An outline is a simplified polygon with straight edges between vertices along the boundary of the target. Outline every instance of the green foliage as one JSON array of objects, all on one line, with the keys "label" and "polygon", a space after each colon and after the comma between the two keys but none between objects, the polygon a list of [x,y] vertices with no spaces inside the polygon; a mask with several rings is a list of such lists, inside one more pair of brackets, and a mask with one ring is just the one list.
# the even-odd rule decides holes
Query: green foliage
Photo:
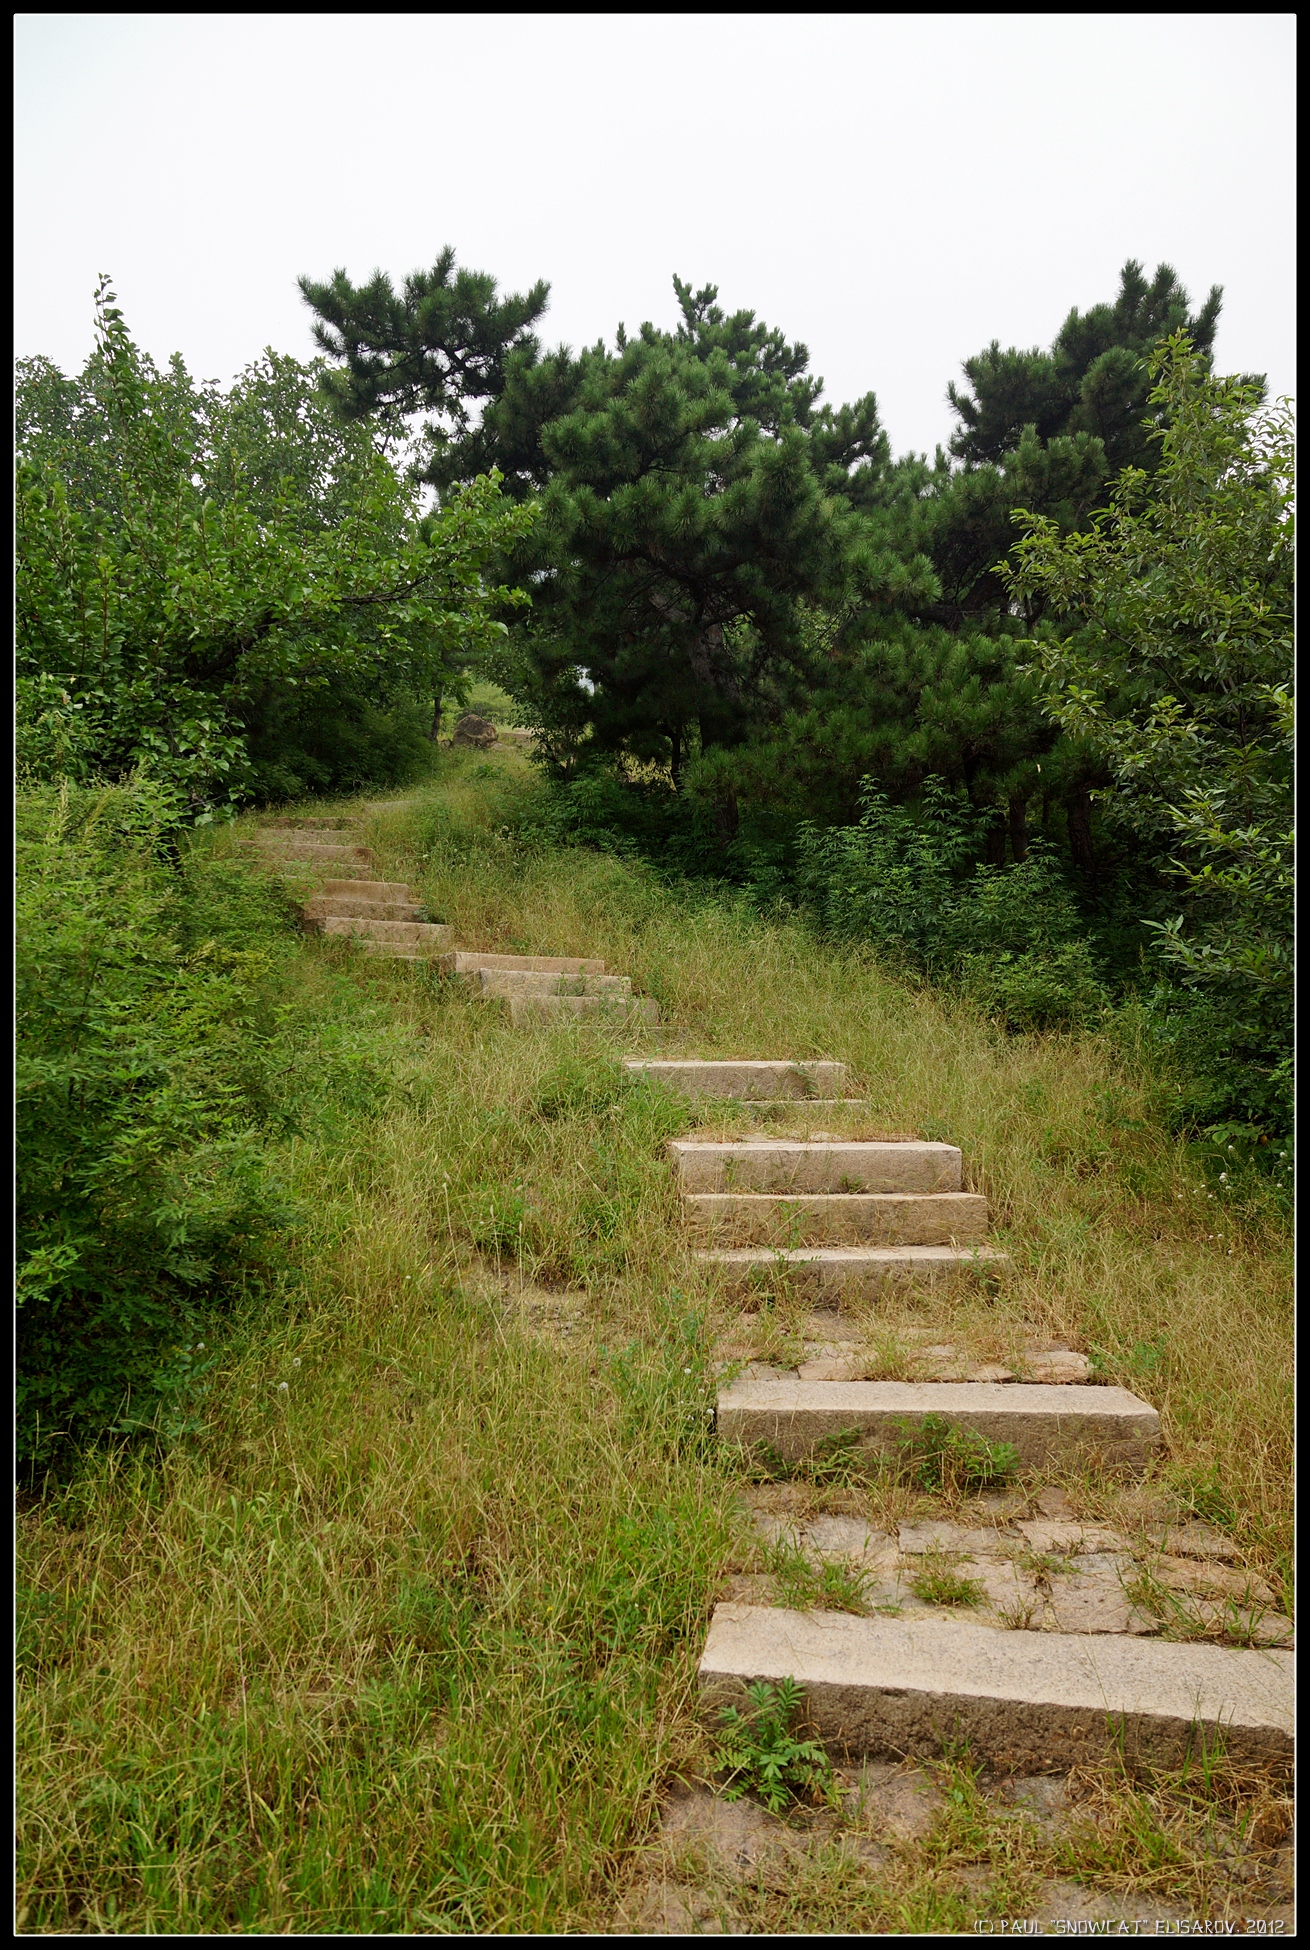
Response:
[{"label": "green foliage", "polygon": [[917,1488],[929,1492],[973,1491],[1004,1483],[1016,1473],[1021,1458],[1013,1445],[989,1440],[973,1431],[955,1428],[942,1416],[928,1413],[916,1427],[904,1427],[898,1447],[901,1466]]},{"label": "green foliage", "polygon": [[31,792],[19,799],[16,977],[17,1061],[18,1456],[27,1469],[60,1465],[75,1446],[114,1425],[183,1431],[207,1385],[196,1345],[240,1295],[263,1291],[286,1274],[284,1236],[297,1214],[282,1189],[272,1147],[282,1137],[330,1134],[380,1109],[391,1089],[393,1031],[378,1024],[345,983],[310,1006],[286,985],[285,964],[299,933],[296,915],[273,884],[176,837],[177,789],[140,774],[126,786]]},{"label": "green foliage", "polygon": [[287,1210],[262,1156],[240,1053],[242,1030],[270,964],[259,946],[182,939],[171,912],[174,890],[155,847],[172,814],[171,795],[141,780],[129,788],[73,797],[67,789],[24,810],[37,832],[19,841],[17,996],[18,1450],[25,1466],[44,1466],[86,1430],[107,1427],[131,1397],[138,1416],[180,1383],[166,1354],[170,1342],[189,1341],[215,1300],[258,1275]]},{"label": "green foliage", "polygon": [[341,712],[365,696],[376,707],[433,695],[449,671],[504,634],[492,612],[518,600],[486,576],[491,555],[531,526],[532,511],[502,503],[494,480],[480,479],[425,518],[382,447],[363,428],[342,432],[317,398],[315,373],[271,354],[244,374],[229,394],[193,384],[178,357],[163,374],[135,347],[104,279],[97,293],[97,348],[79,380],[66,380],[43,360],[20,368],[17,617],[21,760],[35,778],[126,776],[143,760],[183,790],[191,818],[255,791],[248,741],[268,715],[326,697]]},{"label": "green foliage", "polygon": [[1223,1117],[1290,1130],[1293,846],[1293,422],[1289,404],[1260,413],[1261,389],[1245,381],[1214,378],[1183,333],[1150,357],[1159,457],[1153,476],[1132,467],[1119,476],[1108,511],[1085,534],[1061,535],[1049,519],[1020,510],[1026,531],[1009,584],[1020,595],[1039,594],[1076,627],[1071,635],[1041,632],[1032,645],[1051,717],[1102,755],[1113,784],[1104,798],[1105,816],[1164,851],[1173,844],[1168,870],[1182,889],[1181,912],[1151,925],[1168,980],[1154,998],[1162,1030],[1190,1053],[1189,1067],[1202,1079],[1194,1112],[1211,1125]]},{"label": "green foliage", "polygon": [[1023,1030],[1089,1021],[1108,1000],[1089,949],[1084,924],[1049,852],[1035,843],[1022,863],[1005,869],[975,863],[980,822],[965,798],[930,779],[916,809],[893,807],[876,787],[865,787],[863,815],[854,826],[823,829],[803,824],[798,839],[797,883],[831,934],[870,942],[903,964],[938,979],[957,978],[1005,1021]]},{"label": "green foliage", "polygon": [[731,1771],[724,1790],[725,1798],[733,1801],[753,1791],[770,1811],[779,1815],[798,1800],[807,1799],[820,1804],[833,1802],[835,1793],[829,1759],[820,1743],[796,1739],[791,1729],[802,1707],[803,1693],[794,1680],[786,1676],[775,1685],[756,1680],[745,1689],[753,1711],[743,1713],[736,1707],[723,1708],[720,1717],[726,1733],[716,1757],[717,1764]]}]

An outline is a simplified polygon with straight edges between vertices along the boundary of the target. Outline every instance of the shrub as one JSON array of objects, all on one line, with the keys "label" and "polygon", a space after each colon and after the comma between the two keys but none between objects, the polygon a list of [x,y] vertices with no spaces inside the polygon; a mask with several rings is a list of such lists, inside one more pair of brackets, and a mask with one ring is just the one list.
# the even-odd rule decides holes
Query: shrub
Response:
[{"label": "shrub", "polygon": [[287,1211],[264,1162],[240,1059],[248,1036],[242,1025],[270,961],[256,949],[186,939],[176,925],[177,875],[160,853],[174,811],[171,793],[139,778],[128,787],[40,794],[20,807],[17,957],[18,1454],[28,1467],[45,1467],[88,1431],[108,1427],[130,1399],[137,1414],[162,1401],[175,1381],[174,1344],[191,1339],[212,1303],[258,1271]]}]

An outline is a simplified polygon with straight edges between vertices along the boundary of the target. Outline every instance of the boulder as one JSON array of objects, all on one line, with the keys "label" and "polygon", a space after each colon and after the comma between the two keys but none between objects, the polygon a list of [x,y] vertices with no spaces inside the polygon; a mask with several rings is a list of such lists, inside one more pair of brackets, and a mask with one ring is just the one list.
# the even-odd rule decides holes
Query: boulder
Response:
[{"label": "boulder", "polygon": [[453,728],[452,745],[459,747],[488,748],[497,742],[498,734],[496,726],[475,713],[469,712],[459,718]]}]

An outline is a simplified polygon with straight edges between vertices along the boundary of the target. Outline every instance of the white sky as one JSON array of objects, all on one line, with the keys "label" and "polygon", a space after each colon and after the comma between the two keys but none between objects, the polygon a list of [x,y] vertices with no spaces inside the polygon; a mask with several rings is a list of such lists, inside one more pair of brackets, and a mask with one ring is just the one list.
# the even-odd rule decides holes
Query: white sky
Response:
[{"label": "white sky", "polygon": [[874,389],[895,449],[931,450],[954,426],[944,391],[963,358],[989,343],[1049,344],[1069,308],[1112,298],[1124,259],[1172,262],[1198,305],[1214,281],[1226,288],[1217,348],[1220,369],[1267,372],[1274,393],[1294,392],[1293,14],[1064,15],[19,14],[16,19],[16,348],[76,369],[91,347],[91,298],[98,271],[111,271],[130,329],[157,359],[179,349],[197,377],[227,380],[266,345],[307,358],[313,348],[295,277],[426,268],[444,244],[511,290],[550,280],[546,343],[612,340],[617,323],[674,322],[674,271],[805,341],[835,403]]}]

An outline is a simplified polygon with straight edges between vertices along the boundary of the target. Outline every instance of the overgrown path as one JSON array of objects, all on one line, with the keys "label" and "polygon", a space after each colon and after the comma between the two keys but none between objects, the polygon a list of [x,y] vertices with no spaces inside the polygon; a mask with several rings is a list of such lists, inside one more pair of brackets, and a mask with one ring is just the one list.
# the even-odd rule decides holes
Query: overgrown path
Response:
[{"label": "overgrown path", "polygon": [[[1258,1754],[1033,1756],[909,1739],[870,1762],[813,1689],[839,1767],[826,1803],[786,1820],[710,1790],[723,1780],[697,1667],[717,1620],[832,1622],[858,1639],[893,1625],[1048,1647],[1086,1631],[1181,1657],[1275,1660],[1287,1534],[1284,1263],[1263,1225],[1225,1214],[1159,1133],[1143,1085],[1095,1040],[999,1040],[982,1021],[723,902],[673,897],[649,875],[516,838],[528,789],[516,756],[461,763],[412,801],[330,809],[321,838],[285,842],[297,902],[315,902],[302,959],[309,983],[342,980],[394,1039],[389,1103],[287,1145],[300,1285],[231,1335],[202,1431],[157,1465],[120,1457],[29,1531],[49,1589],[78,1590],[90,1608],[38,1695],[41,1822],[26,1927],[302,1931],[587,1929],[970,1930],[974,1918],[1283,1914],[1284,1785]],[[843,1395],[835,1431],[868,1437],[879,1405],[863,1389],[1119,1390],[1159,1416],[1130,1475],[1104,1469],[1104,1442],[1044,1443],[1005,1481],[1006,1455],[941,1437],[872,1470],[859,1442],[817,1445],[835,1430],[801,1398]],[[833,1294],[808,1289],[786,1254],[896,1251],[888,1198],[974,1201],[952,1209],[946,1247],[985,1200],[997,1255],[945,1282],[911,1255],[890,1280]],[[723,1100],[707,1107],[624,1066],[636,1057],[844,1064],[843,1088],[819,1111]],[[960,1185],[871,1190],[859,1176],[893,1142],[901,1162],[959,1155]],[[761,1159],[836,1176],[745,1185]],[[797,1225],[866,1228],[817,1250]]]}]

